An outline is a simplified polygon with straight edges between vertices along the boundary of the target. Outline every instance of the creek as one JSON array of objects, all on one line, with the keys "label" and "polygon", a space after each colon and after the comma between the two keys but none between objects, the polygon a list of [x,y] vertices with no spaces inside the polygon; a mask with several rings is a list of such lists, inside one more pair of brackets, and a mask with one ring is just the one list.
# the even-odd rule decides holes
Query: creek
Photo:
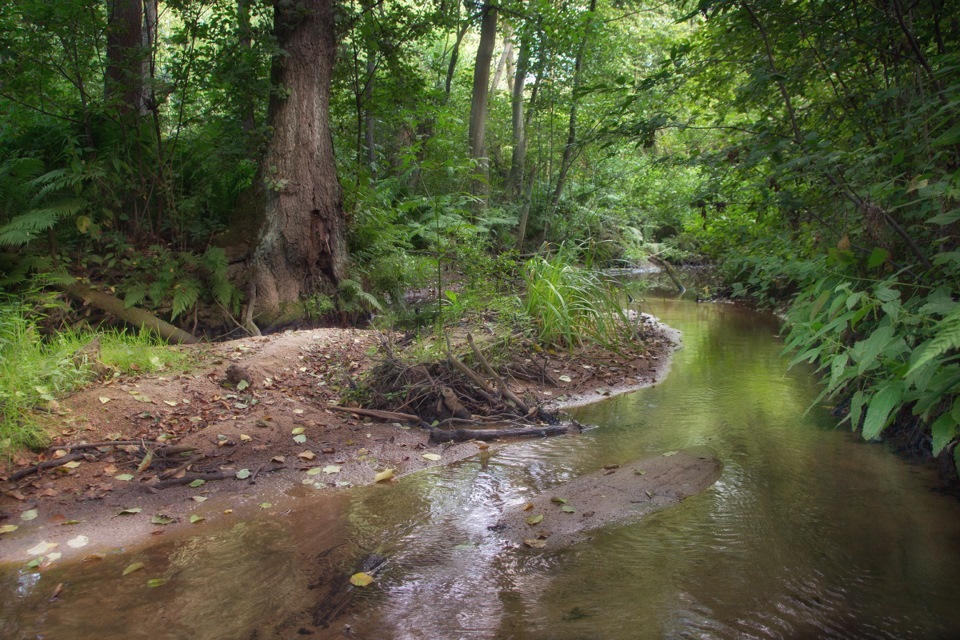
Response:
[{"label": "creek", "polygon": [[[960,502],[935,492],[935,474],[835,426],[825,407],[807,408],[819,390],[810,369],[787,370],[775,318],[731,305],[648,297],[644,309],[683,332],[683,348],[675,353],[670,375],[660,385],[571,410],[580,422],[597,426],[579,435],[512,444],[490,455],[410,475],[393,484],[313,496],[301,486],[271,498],[272,511],[251,503],[238,506],[234,526],[206,526],[135,549],[119,550],[94,563],[64,563],[40,573],[9,566],[0,568],[0,638],[224,638],[292,638],[324,617],[346,578],[345,566],[367,552],[388,557],[375,586],[353,590],[349,611],[309,637],[343,637],[345,626],[357,638],[859,638],[960,638]],[[709,447],[724,464],[720,480],[706,491],[633,524],[600,530],[588,541],[560,551],[514,548],[489,530],[504,509],[570,479],[615,464],[690,447]],[[120,576],[132,561],[147,565],[138,575]],[[162,587],[146,587],[147,578],[164,578]],[[51,603],[50,595],[63,582],[62,597]]]}]

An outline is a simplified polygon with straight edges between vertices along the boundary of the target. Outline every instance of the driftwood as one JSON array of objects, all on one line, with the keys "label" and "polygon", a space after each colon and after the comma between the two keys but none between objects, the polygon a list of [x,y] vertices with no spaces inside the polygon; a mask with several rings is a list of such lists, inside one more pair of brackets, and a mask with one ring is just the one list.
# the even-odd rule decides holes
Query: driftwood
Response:
[{"label": "driftwood", "polygon": [[446,430],[429,426],[430,440],[435,443],[450,442],[461,442],[473,440],[487,441],[502,438],[543,437],[579,432],[578,428],[572,423],[565,424],[523,427],[514,427],[495,429],[462,429]]},{"label": "driftwood", "polygon": [[98,308],[132,325],[151,330],[169,342],[185,344],[195,344],[201,342],[198,338],[183,330],[160,319],[152,313],[137,307],[127,307],[122,300],[112,295],[79,283],[68,285],[62,285],[62,290],[72,297],[81,300]]},{"label": "driftwood", "polygon": [[467,333],[467,338],[470,345],[482,366],[492,378],[496,381],[503,396],[514,403],[524,415],[528,415],[530,411],[526,404],[509,389],[503,380],[496,372],[481,353],[475,342],[471,333]]}]

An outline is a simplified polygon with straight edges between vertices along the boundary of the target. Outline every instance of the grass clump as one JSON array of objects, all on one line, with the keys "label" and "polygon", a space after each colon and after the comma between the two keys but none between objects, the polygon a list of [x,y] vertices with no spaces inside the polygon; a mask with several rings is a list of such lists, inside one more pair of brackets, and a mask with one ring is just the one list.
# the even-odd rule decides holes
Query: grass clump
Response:
[{"label": "grass clump", "polygon": [[550,257],[538,256],[527,261],[525,270],[526,292],[524,300],[525,310],[538,329],[538,340],[542,345],[571,348],[588,344],[598,344],[608,349],[619,350],[636,335],[622,306],[622,300],[614,281],[600,272],[578,266],[575,252],[561,246],[560,251]]},{"label": "grass clump", "polygon": [[166,347],[156,338],[145,332],[127,333],[116,331],[102,333],[63,331],[46,338],[33,318],[33,310],[10,298],[0,300],[0,457],[7,457],[18,448],[38,448],[47,444],[48,436],[37,416],[38,412],[53,410],[58,398],[89,383],[95,376],[93,371],[94,363],[74,357],[79,350],[97,337],[100,341],[99,365],[115,375],[134,372],[146,373],[177,365],[185,359],[184,355]]}]

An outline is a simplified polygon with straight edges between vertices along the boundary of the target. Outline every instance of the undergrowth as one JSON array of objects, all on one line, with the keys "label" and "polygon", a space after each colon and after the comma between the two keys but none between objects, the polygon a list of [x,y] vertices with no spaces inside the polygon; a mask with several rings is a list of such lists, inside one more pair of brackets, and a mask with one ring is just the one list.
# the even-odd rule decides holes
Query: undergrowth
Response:
[{"label": "undergrowth", "polygon": [[[147,332],[127,333],[118,331],[100,332],[61,330],[46,338],[37,322],[35,308],[9,298],[0,300],[0,457],[8,457],[19,448],[37,448],[46,445],[48,436],[38,419],[39,413],[56,411],[58,398],[87,384],[95,378],[94,367],[98,364],[111,375],[152,372],[182,364],[186,356],[167,347]],[[79,350],[98,337],[100,345],[100,355],[96,363],[75,356]]]}]

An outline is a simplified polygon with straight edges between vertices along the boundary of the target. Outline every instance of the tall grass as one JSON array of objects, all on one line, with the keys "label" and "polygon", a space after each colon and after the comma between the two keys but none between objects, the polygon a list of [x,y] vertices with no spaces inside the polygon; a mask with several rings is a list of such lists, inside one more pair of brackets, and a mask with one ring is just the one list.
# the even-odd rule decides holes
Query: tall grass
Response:
[{"label": "tall grass", "polygon": [[0,298],[0,457],[6,457],[19,448],[36,448],[46,445],[48,436],[38,419],[38,413],[51,408],[56,399],[91,382],[92,376],[90,364],[75,364],[74,353],[99,335],[101,344],[100,361],[118,373],[155,371],[182,361],[184,356],[165,347],[147,333],[124,333],[116,331],[97,334],[86,332],[64,331],[47,338],[42,335],[33,317],[33,310],[10,298]]},{"label": "tall grass", "polygon": [[614,281],[600,272],[577,266],[575,252],[562,247],[558,253],[550,257],[536,256],[525,264],[526,295],[524,300],[525,310],[539,330],[538,340],[544,345],[570,348],[587,344],[598,344],[618,351],[633,337],[635,333],[622,307],[622,301]]}]

